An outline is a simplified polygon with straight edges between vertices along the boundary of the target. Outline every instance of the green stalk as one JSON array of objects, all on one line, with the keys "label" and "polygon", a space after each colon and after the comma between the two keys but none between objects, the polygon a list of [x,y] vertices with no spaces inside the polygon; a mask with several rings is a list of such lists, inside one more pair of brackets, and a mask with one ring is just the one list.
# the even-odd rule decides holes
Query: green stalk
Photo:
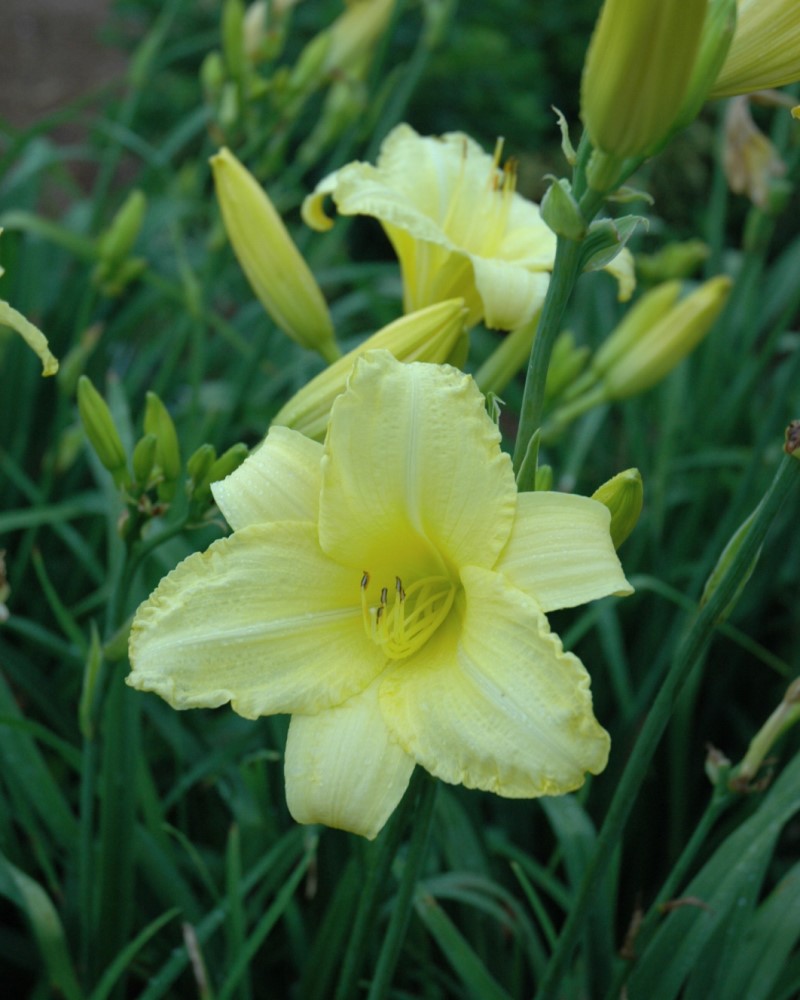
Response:
[{"label": "green stalk", "polygon": [[668,722],[681,687],[709,644],[717,623],[745,575],[785,497],[800,479],[800,460],[787,454],[783,459],[768,490],[759,506],[751,531],[727,569],[717,588],[695,618],[678,649],[666,678],[642,727],[639,738],[622,776],[598,837],[594,853],[588,865],[576,900],[572,907],[536,997],[540,1000],[556,996],[559,982],[570,960],[582,929],[598,883],[623,832],[634,802]]},{"label": "green stalk", "polygon": [[374,918],[378,903],[378,897],[385,884],[409,819],[415,815],[415,808],[421,796],[421,786],[428,776],[420,767],[413,774],[408,788],[388,827],[371,847],[365,881],[358,910],[351,934],[334,1000],[349,1000],[356,995],[357,982],[364,963],[367,942],[374,933]]},{"label": "green stalk", "polygon": [[546,379],[553,347],[561,326],[565,310],[579,274],[581,243],[558,236],[553,270],[529,361],[520,417],[520,423],[514,453],[514,466],[516,473],[520,470],[532,437],[541,424],[544,406]]},{"label": "green stalk", "polygon": [[368,996],[368,1000],[385,1000],[389,993],[393,976],[405,938],[412,911],[414,895],[426,854],[433,814],[433,807],[438,786],[437,780],[420,769],[423,781],[417,796],[413,821],[413,831],[398,893],[393,906],[391,920],[385,937]]}]

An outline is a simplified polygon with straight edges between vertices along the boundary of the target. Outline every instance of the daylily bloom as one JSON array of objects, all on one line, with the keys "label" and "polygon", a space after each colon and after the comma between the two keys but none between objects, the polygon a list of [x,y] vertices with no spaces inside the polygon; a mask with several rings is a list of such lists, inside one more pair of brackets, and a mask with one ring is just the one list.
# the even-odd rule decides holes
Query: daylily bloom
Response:
[{"label": "daylily bloom", "polygon": [[[452,297],[463,297],[469,310],[468,327],[482,320],[491,328],[514,329],[529,321],[543,303],[555,254],[555,236],[541,218],[537,205],[517,193],[514,165],[499,166],[500,148],[493,158],[464,133],[448,133],[440,137],[421,137],[407,123],[397,126],[383,142],[376,166],[355,161],[323,178],[303,205],[303,219],[316,230],[327,230],[334,224],[323,210],[324,197],[331,195],[340,214],[372,216],[380,221],[397,254],[403,275],[404,309],[409,312]],[[620,279],[622,294],[632,289],[632,265],[630,255],[623,251],[607,268]]]},{"label": "daylily bloom", "polygon": [[711,91],[710,97],[724,97],[782,86],[800,80],[800,4],[795,0],[739,0],[737,7],[736,31],[725,61]]},{"label": "daylily bloom", "polygon": [[399,802],[416,763],[443,780],[512,797],[555,795],[573,790],[606,765],[610,739],[594,718],[587,670],[549,629],[546,612],[630,590],[610,541],[608,508],[588,498],[558,493],[517,493],[512,466],[473,379],[448,366],[401,362],[378,350],[358,359],[345,392],[335,401],[324,446],[284,427],[273,427],[261,448],[212,491],[234,534],[189,557],[164,579],[134,617],[130,642],[132,687],[158,693],[175,708],[216,707],[228,702],[246,719],[273,713],[292,713],[284,768],[289,808],[298,822],[319,822],[374,838]]}]

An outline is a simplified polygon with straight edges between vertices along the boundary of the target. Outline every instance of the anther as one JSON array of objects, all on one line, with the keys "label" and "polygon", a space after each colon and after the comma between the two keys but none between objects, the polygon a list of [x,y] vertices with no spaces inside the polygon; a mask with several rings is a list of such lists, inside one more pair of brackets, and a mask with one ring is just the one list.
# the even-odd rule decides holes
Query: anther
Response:
[{"label": "anther", "polygon": [[399,577],[396,577],[396,589],[399,601],[402,602],[405,600],[405,591],[403,587],[402,583]]},{"label": "anther", "polygon": [[368,571],[363,571],[363,573],[360,586],[361,586],[362,590],[366,589],[369,583],[370,579],[370,575]]}]

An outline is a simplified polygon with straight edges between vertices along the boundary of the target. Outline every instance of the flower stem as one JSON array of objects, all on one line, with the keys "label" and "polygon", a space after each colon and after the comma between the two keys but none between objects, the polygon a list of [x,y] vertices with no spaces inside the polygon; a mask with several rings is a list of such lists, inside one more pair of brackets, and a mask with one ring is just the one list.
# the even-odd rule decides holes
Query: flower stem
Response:
[{"label": "flower stem", "polygon": [[409,820],[416,817],[418,804],[424,799],[424,790],[428,781],[427,773],[418,767],[413,773],[407,792],[386,829],[370,848],[365,882],[360,897],[359,907],[349,940],[334,1000],[349,1000],[356,995],[356,986],[364,963],[367,942],[374,933],[374,917],[379,902],[378,897],[388,878],[390,870]]},{"label": "flower stem", "polygon": [[694,619],[678,649],[666,678],[642,727],[639,738],[622,776],[598,837],[594,853],[588,864],[577,898],[570,911],[536,997],[540,1000],[557,996],[559,982],[571,958],[599,880],[604,873],[612,853],[620,839],[634,802],[668,722],[678,695],[685,681],[702,656],[725,609],[741,583],[786,495],[800,480],[800,461],[788,454],[783,459],[767,492],[758,507],[751,531],[732,560],[716,589]]},{"label": "flower stem", "polygon": [[529,362],[521,409],[520,422],[514,454],[514,469],[519,472],[531,438],[540,425],[544,406],[546,379],[553,347],[560,329],[565,309],[577,279],[579,271],[581,245],[576,241],[558,237],[553,270]]},{"label": "flower stem", "polygon": [[424,862],[433,815],[433,808],[438,782],[420,768],[421,783],[416,800],[412,835],[397,896],[392,909],[392,915],[386,936],[383,943],[367,1000],[384,1000],[388,995],[392,979],[406,934],[411,915],[413,899],[422,866]]}]

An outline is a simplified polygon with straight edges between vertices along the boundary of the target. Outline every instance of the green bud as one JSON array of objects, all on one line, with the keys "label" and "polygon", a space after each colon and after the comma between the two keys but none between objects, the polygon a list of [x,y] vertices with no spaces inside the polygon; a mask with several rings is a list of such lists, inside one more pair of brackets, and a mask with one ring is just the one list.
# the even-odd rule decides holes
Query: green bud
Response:
[{"label": "green bud", "polygon": [[87,376],[83,375],[78,379],[77,396],[79,415],[85,432],[91,446],[103,466],[111,473],[118,486],[125,485],[128,478],[127,457],[119,434],[108,406]]},{"label": "green bud", "polygon": [[223,54],[229,74],[236,79],[241,78],[245,70],[244,35],[244,20],[245,10],[242,0],[225,0],[222,12],[222,22],[221,29]]},{"label": "green bud", "polygon": [[129,255],[138,237],[143,222],[147,204],[146,197],[143,192],[137,189],[131,192],[115,215],[109,227],[98,239],[97,248],[100,259],[113,267],[120,265]]},{"label": "green bud", "polygon": [[603,484],[593,493],[592,498],[604,504],[611,511],[610,533],[615,549],[618,549],[631,533],[637,524],[643,505],[643,483],[638,469],[632,468],[619,473]]},{"label": "green bud", "polygon": [[175,485],[181,473],[180,448],[174,424],[164,404],[154,392],[148,392],[146,396],[146,405],[144,421],[145,434],[154,435],[157,441],[156,452],[156,463],[160,467],[164,481],[158,492],[162,499],[171,499],[174,494]]},{"label": "green bud", "polygon": [[211,51],[203,60],[200,70],[200,80],[206,97],[212,100],[217,99],[225,82],[225,69],[221,54],[217,51]]},{"label": "green bud", "polygon": [[573,384],[585,366],[590,354],[589,348],[584,345],[579,347],[575,343],[574,337],[570,331],[562,331],[556,338],[547,375],[545,390],[545,398],[548,402],[561,394],[568,386]]},{"label": "green bud", "polygon": [[541,202],[540,213],[543,220],[550,229],[558,236],[575,241],[582,240],[587,230],[587,224],[572,193],[570,184],[565,178],[560,179],[553,179]]},{"label": "green bud", "polygon": [[328,53],[331,49],[332,41],[330,30],[319,33],[310,40],[300,54],[287,82],[287,89],[292,93],[310,91],[316,88],[324,78]]},{"label": "green bud", "polygon": [[135,445],[132,456],[132,464],[135,482],[143,489],[147,487],[156,461],[157,439],[154,434],[147,433]]},{"label": "green bud", "polygon": [[206,477],[217,458],[214,446],[208,443],[204,443],[191,455],[187,462],[187,472],[188,484],[191,489],[197,484],[203,481]]},{"label": "green bud", "polygon": [[38,356],[42,364],[42,376],[50,376],[56,374],[60,364],[50,350],[47,339],[44,334],[21,314],[4,301],[0,301],[0,326],[10,328],[21,335],[26,342]]},{"label": "green bud", "polygon": [[710,251],[708,244],[698,238],[679,242],[670,242],[652,254],[636,254],[636,271],[642,281],[652,284],[673,280],[679,280],[691,277],[708,258]]},{"label": "green bud", "polygon": [[209,471],[208,476],[209,484],[213,483],[225,478],[237,469],[249,455],[249,449],[246,444],[239,442],[229,448],[214,462]]},{"label": "green bud", "polygon": [[[616,258],[641,223],[646,230],[649,224],[647,218],[631,215],[612,220],[608,219],[595,220],[589,227],[581,251],[581,265],[583,270],[588,271],[601,270]],[[630,294],[624,295],[621,287],[620,296],[622,300],[629,298]]]}]

